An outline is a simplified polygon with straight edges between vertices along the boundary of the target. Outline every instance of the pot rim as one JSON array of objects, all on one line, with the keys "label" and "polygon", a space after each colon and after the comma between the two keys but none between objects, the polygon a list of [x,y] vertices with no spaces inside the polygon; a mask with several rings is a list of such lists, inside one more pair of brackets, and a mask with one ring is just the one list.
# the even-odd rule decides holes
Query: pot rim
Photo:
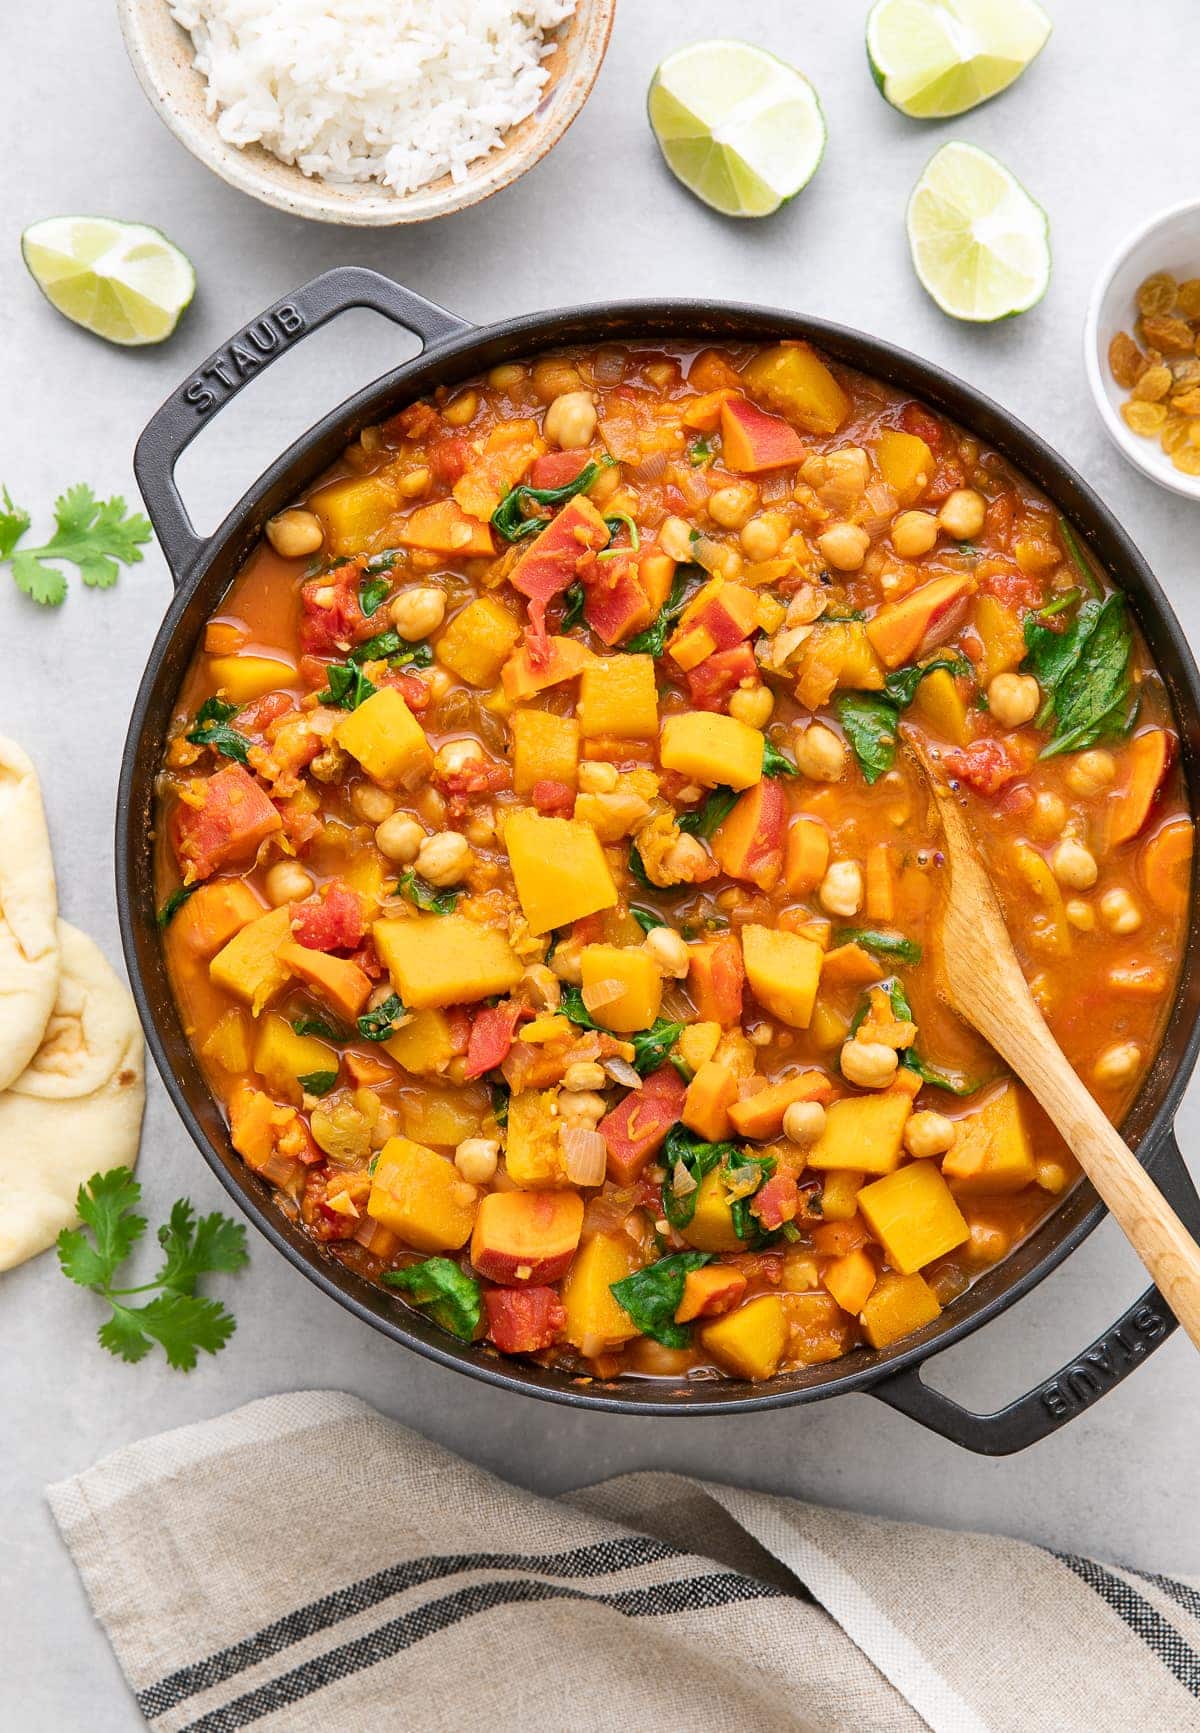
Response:
[{"label": "pot rim", "polygon": [[[1037,1286],[1093,1231],[1107,1212],[1085,1179],[1046,1216],[1024,1244],[1038,1241],[1073,1196],[1084,1212],[1024,1269],[969,1308],[967,1291],[932,1324],[892,1349],[853,1351],[867,1362],[817,1379],[818,1367],[756,1388],[734,1380],[692,1382],[658,1391],[656,1380],[627,1379],[586,1387],[529,1362],[509,1363],[472,1344],[460,1344],[399,1302],[395,1314],[382,1315],[357,1290],[380,1291],[337,1265],[295,1229],[240,1158],[224,1156],[202,1126],[178,1077],[144,979],[138,949],[139,919],[154,918],[152,875],[133,871],[142,837],[134,838],[132,794],[149,711],[158,693],[165,655],[176,639],[185,613],[220,561],[231,560],[230,582],[271,512],[328,464],[313,453],[331,441],[344,443],[367,423],[424,391],[423,374],[445,371],[459,379],[488,365],[479,352],[500,345],[510,357],[584,341],[706,340],[771,333],[808,339],[846,365],[911,390],[969,431],[978,432],[1042,489],[1058,509],[1117,549],[1136,590],[1120,579],[1144,633],[1170,646],[1174,678],[1162,667],[1159,646],[1149,646],[1172,703],[1191,794],[1200,780],[1200,676],[1184,633],[1148,562],[1092,487],[1034,431],[980,390],[912,352],[867,333],[815,317],[743,302],[640,299],[539,311],[480,326],[468,324],[357,391],[299,436],[246,490],[183,574],[150,651],[132,711],[120,776],[116,836],[117,896],[122,942],[134,997],[154,1059],[174,1105],[212,1171],[276,1250],[327,1294],[364,1322],[436,1363],[498,1387],[573,1407],[627,1414],[708,1416],[771,1409],[868,1389],[965,1339]],[[1162,1043],[1128,1117],[1137,1119],[1148,1096],[1159,1094],[1158,1105],[1130,1141],[1147,1167],[1170,1140],[1174,1117],[1200,1051],[1200,1020],[1192,1022],[1181,1052],[1168,1061]],[[1190,936],[1174,990],[1171,1026],[1188,990],[1196,939]],[[1006,1267],[1007,1259],[972,1285],[976,1291]],[[1199,863],[1193,862],[1193,907]],[[1115,560],[1101,562],[1114,577]]]}]

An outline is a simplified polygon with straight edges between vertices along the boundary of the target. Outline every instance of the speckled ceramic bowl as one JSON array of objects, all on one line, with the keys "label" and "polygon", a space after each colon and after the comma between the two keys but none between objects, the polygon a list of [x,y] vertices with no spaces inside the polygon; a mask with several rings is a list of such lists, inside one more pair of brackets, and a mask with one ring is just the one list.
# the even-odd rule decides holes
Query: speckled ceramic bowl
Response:
[{"label": "speckled ceramic bowl", "polygon": [[351,226],[389,226],[427,221],[476,204],[517,179],[552,150],[585,104],[602,64],[612,27],[617,0],[577,0],[576,12],[556,32],[554,52],[545,62],[551,76],[536,112],[509,132],[502,146],[473,164],[464,180],[455,183],[449,175],[400,197],[372,182],[340,185],[309,177],[259,146],[237,147],[224,141],[206,110],[206,83],[194,69],[191,36],[173,22],[166,0],[116,0],[126,48],[141,85],[165,124],[200,161],[231,185],[280,210],[309,219]]}]

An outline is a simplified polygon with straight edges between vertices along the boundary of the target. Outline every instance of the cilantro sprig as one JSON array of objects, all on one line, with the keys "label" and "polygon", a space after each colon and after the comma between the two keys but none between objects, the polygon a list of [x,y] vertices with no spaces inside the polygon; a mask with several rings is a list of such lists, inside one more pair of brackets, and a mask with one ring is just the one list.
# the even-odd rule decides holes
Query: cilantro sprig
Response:
[{"label": "cilantro sprig", "polygon": [[[216,1212],[197,1219],[189,1200],[178,1200],[156,1235],[165,1259],[152,1281],[134,1286],[117,1286],[118,1273],[147,1229],[147,1219],[136,1212],[142,1189],[128,1168],[120,1167],[94,1175],[78,1191],[76,1208],[84,1227],[61,1231],[56,1244],[60,1267],[68,1278],[93,1292],[109,1305],[112,1313],[97,1331],[101,1346],[130,1364],[144,1359],[157,1341],[174,1369],[189,1371],[195,1367],[199,1350],[216,1355],[225,1345],[236,1328],[234,1319],[221,1302],[197,1294],[197,1283],[205,1274],[235,1272],[248,1262],[244,1226]],[[143,1304],[129,1303],[143,1295],[154,1295]]]},{"label": "cilantro sprig", "polygon": [[142,513],[127,514],[125,500],[117,495],[102,502],[88,485],[81,482],[60,495],[54,504],[55,531],[47,542],[37,547],[19,547],[32,522],[30,514],[12,501],[7,488],[0,489],[0,562],[11,562],[12,575],[19,589],[38,605],[56,607],[65,600],[67,581],[60,564],[75,565],[86,587],[108,589],[117,582],[119,565],[131,566],[144,559],[139,546],[152,539],[151,523]]},{"label": "cilantro sprig", "polygon": [[230,758],[245,767],[249,766],[249,739],[229,726],[230,719],[237,713],[237,707],[212,696],[201,705],[192,728],[185,737],[193,744],[211,747],[220,754]]}]

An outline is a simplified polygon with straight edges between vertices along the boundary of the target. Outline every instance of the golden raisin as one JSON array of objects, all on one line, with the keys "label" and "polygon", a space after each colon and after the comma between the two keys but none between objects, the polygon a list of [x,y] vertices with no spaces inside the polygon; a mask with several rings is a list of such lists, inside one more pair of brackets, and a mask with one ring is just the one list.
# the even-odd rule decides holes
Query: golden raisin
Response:
[{"label": "golden raisin", "polygon": [[1171,408],[1187,416],[1193,416],[1200,415],[1200,389],[1194,388],[1187,391],[1175,394],[1171,401]]},{"label": "golden raisin", "polygon": [[1175,306],[1179,287],[1173,276],[1166,272],[1152,273],[1137,290],[1136,301],[1139,311],[1144,317],[1169,313]]},{"label": "golden raisin", "polygon": [[1200,446],[1194,446],[1189,444],[1180,448],[1172,456],[1172,462],[1176,468],[1187,475],[1200,476]]},{"label": "golden raisin", "polygon": [[1186,320],[1168,314],[1157,314],[1144,317],[1142,321],[1142,330],[1146,341],[1167,354],[1190,354],[1194,349],[1195,335]]},{"label": "golden raisin", "polygon": [[1200,360],[1190,358],[1186,359],[1174,359],[1169,365],[1174,381],[1172,392],[1179,392],[1200,386]]},{"label": "golden raisin", "polygon": [[1130,429],[1141,436],[1148,436],[1160,431],[1166,421],[1167,409],[1163,403],[1150,403],[1134,400],[1121,405],[1121,413]]},{"label": "golden raisin", "polygon": [[1171,415],[1163,426],[1160,436],[1160,444],[1165,454],[1171,455],[1182,446],[1188,443],[1189,422],[1184,416]]},{"label": "golden raisin", "polygon": [[1167,394],[1173,382],[1172,374],[1165,365],[1159,364],[1147,367],[1133,387],[1132,396],[1136,401],[1155,403],[1161,401]]},{"label": "golden raisin", "polygon": [[1146,366],[1145,358],[1131,336],[1126,331],[1118,331],[1111,340],[1108,352],[1108,362],[1113,379],[1118,386],[1127,389],[1136,384]]},{"label": "golden raisin", "polygon": [[1200,277],[1184,280],[1178,287],[1178,309],[1186,318],[1193,320],[1200,320]]}]

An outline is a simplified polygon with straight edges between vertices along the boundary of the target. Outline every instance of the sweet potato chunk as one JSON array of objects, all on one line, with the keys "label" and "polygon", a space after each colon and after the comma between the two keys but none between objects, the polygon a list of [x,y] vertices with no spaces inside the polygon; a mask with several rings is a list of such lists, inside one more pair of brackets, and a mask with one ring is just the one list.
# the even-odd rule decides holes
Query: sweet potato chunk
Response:
[{"label": "sweet potato chunk", "polygon": [[277,954],[280,963],[317,992],[341,1016],[352,1021],[362,1013],[372,989],[372,981],[355,962],[312,949],[289,940],[279,946]]},{"label": "sweet potato chunk", "polygon": [[501,1285],[517,1286],[550,1284],[565,1276],[578,1247],[584,1214],[583,1199],[574,1191],[515,1191],[489,1193],[481,1200],[475,1220],[471,1246],[471,1262],[481,1275]]},{"label": "sweet potato chunk", "polygon": [[217,868],[235,861],[248,859],[266,838],[283,828],[280,815],[260,785],[240,764],[230,763],[194,788],[197,800],[181,799],[172,812],[170,823],[171,841],[187,882],[209,877]]},{"label": "sweet potato chunk", "polygon": [[176,913],[169,929],[170,943],[196,958],[208,960],[245,926],[265,912],[262,905],[247,884],[240,880],[220,880],[201,886]]},{"label": "sweet potato chunk", "polygon": [[786,1078],[732,1104],[729,1109],[729,1118],[737,1135],[754,1140],[767,1140],[778,1136],[782,1129],[784,1114],[792,1103],[805,1101],[828,1102],[832,1094],[832,1084],[824,1072],[809,1070]]},{"label": "sweet potato chunk", "polygon": [[679,1120],[685,1097],[685,1086],[673,1066],[666,1064],[647,1076],[640,1090],[632,1090],[601,1120],[598,1128],[606,1143],[608,1177],[619,1185],[631,1184],[640,1174],[661,1146],[672,1126]]},{"label": "sweet potato chunk", "polygon": [[717,1142],[728,1138],[731,1130],[730,1109],[737,1100],[738,1080],[728,1068],[714,1061],[707,1061],[696,1073],[688,1087],[681,1119],[684,1125],[706,1141]]},{"label": "sweet potato chunk", "polygon": [[747,1277],[739,1271],[727,1265],[710,1264],[686,1273],[683,1295],[675,1314],[676,1323],[685,1323],[700,1317],[717,1316],[729,1311],[740,1302],[747,1288]]},{"label": "sweet potato chunk", "polygon": [[866,633],[875,651],[888,668],[895,668],[912,660],[926,637],[962,599],[972,593],[975,586],[973,577],[963,573],[939,578],[913,591],[899,601],[884,604],[866,624]]},{"label": "sweet potato chunk", "polygon": [[711,839],[712,852],[725,874],[769,891],[774,887],[782,871],[785,829],[787,812],[786,797],[778,778],[766,778],[744,792]]}]

